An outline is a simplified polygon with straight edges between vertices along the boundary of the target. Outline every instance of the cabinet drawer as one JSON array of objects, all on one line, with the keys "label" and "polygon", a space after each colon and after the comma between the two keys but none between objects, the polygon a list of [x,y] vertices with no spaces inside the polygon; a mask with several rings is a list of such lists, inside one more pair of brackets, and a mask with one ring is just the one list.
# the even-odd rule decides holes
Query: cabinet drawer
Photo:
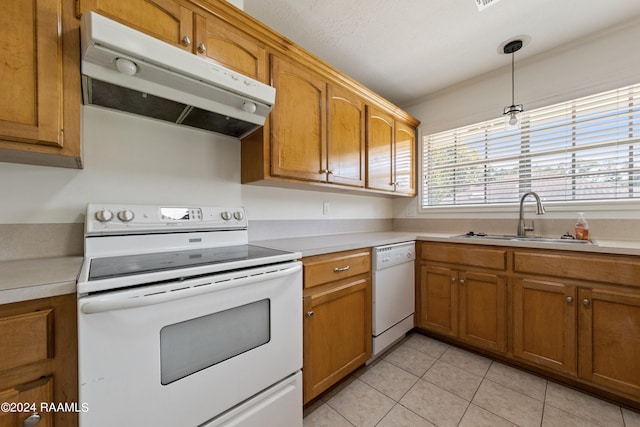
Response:
[{"label": "cabinet drawer", "polygon": [[370,252],[368,249],[328,254],[303,258],[304,270],[304,287],[307,288],[342,279],[370,272],[371,266],[371,259]]},{"label": "cabinet drawer", "polygon": [[0,354],[0,371],[52,358],[54,354],[53,331],[53,310],[49,309],[0,318]]},{"label": "cabinet drawer", "polygon": [[506,269],[506,249],[493,249],[473,247],[468,245],[435,244],[423,243],[421,250],[421,259],[431,261],[453,264],[457,264],[501,270]]},{"label": "cabinet drawer", "polygon": [[633,286],[638,286],[638,277],[640,277],[640,261],[627,256],[566,254],[523,252],[517,251],[514,255],[514,272],[528,273],[573,279],[586,280]]}]

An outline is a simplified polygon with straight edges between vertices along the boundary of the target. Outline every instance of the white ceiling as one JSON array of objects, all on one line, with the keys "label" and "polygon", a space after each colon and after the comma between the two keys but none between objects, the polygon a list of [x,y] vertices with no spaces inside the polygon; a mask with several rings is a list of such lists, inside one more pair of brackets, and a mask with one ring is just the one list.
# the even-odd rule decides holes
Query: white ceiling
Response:
[{"label": "white ceiling", "polygon": [[[521,35],[529,36],[531,41],[515,54],[517,76],[517,62],[562,45],[631,21],[640,23],[640,0],[500,0],[479,13],[475,0],[244,0],[244,10],[248,13],[320,58],[391,101],[402,106],[439,90],[490,71],[510,65],[510,56],[498,53],[500,45]],[[640,47],[630,46],[634,51]]]}]

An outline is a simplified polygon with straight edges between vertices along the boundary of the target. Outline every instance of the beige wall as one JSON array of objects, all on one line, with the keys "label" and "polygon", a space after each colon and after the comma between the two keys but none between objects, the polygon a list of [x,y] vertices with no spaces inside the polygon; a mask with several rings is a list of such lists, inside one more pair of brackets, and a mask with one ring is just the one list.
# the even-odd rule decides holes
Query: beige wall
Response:
[{"label": "beige wall", "polygon": [[[516,60],[515,86],[516,103],[523,103],[526,109],[532,109],[626,85],[640,82],[640,50],[635,48],[640,40],[640,21],[636,20],[614,30],[610,30],[552,51],[521,61]],[[420,134],[428,134],[499,117],[504,107],[511,102],[511,72],[510,61],[505,57],[505,68],[478,77],[429,96],[421,102],[404,107],[421,121]],[[443,211],[418,212],[418,198],[410,200],[398,200],[394,202],[393,218],[413,218],[424,219],[433,218],[455,220],[450,227],[465,230],[470,219],[492,219],[502,223],[517,217],[517,207],[503,209]],[[584,206],[547,207],[547,214],[535,219],[540,222],[547,220],[563,220],[570,229],[578,211],[585,211],[588,219],[620,219],[640,220],[640,203],[625,206],[608,204]],[[606,225],[601,228],[604,235],[607,231]],[[535,37],[530,43],[535,44]]]}]

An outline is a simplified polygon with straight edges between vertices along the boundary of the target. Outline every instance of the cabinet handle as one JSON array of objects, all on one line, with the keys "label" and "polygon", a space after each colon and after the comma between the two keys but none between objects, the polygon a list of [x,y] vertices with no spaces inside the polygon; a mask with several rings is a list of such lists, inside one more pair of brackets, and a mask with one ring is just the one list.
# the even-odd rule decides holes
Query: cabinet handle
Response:
[{"label": "cabinet handle", "polygon": [[306,312],[306,317],[310,318],[314,316],[314,311],[310,311]]},{"label": "cabinet handle", "polygon": [[197,48],[197,51],[202,54],[206,52],[206,45],[204,43],[200,43]]},{"label": "cabinet handle", "polygon": [[460,279],[459,283],[460,285],[464,285],[465,284],[465,280],[464,279]]},{"label": "cabinet handle", "polygon": [[584,306],[586,306],[590,305],[590,300],[588,299],[583,299],[582,303],[583,303]]},{"label": "cabinet handle", "polygon": [[324,174],[328,174],[330,172],[326,169],[322,169],[321,171],[320,169],[320,173]]},{"label": "cabinet handle", "polygon": [[23,421],[23,427],[31,427],[35,426],[40,422],[41,418],[40,414],[36,412],[32,414]]},{"label": "cabinet handle", "polygon": [[348,265],[344,267],[336,267],[334,268],[334,272],[339,272],[346,271],[350,269],[350,266]]},{"label": "cabinet handle", "polygon": [[328,170],[327,173],[330,174],[334,174],[334,171],[332,170]]},{"label": "cabinet handle", "polygon": [[573,301],[573,297],[569,296],[567,296],[566,299],[567,303],[572,303]]},{"label": "cabinet handle", "polygon": [[451,277],[451,282],[454,283],[456,282],[456,278],[455,277]]},{"label": "cabinet handle", "polygon": [[189,46],[191,44],[191,40],[189,36],[185,36],[182,38],[182,42],[184,46]]}]

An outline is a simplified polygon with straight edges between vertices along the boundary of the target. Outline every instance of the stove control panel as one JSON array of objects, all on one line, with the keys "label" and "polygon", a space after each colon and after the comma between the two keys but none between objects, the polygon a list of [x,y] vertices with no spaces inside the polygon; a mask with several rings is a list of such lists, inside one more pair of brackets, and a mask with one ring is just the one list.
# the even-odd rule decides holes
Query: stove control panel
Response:
[{"label": "stove control panel", "polygon": [[164,233],[199,230],[216,230],[247,229],[247,221],[244,207],[232,208],[212,206],[171,206],[137,205],[89,204],[87,208],[85,228],[87,235],[120,234]]}]

